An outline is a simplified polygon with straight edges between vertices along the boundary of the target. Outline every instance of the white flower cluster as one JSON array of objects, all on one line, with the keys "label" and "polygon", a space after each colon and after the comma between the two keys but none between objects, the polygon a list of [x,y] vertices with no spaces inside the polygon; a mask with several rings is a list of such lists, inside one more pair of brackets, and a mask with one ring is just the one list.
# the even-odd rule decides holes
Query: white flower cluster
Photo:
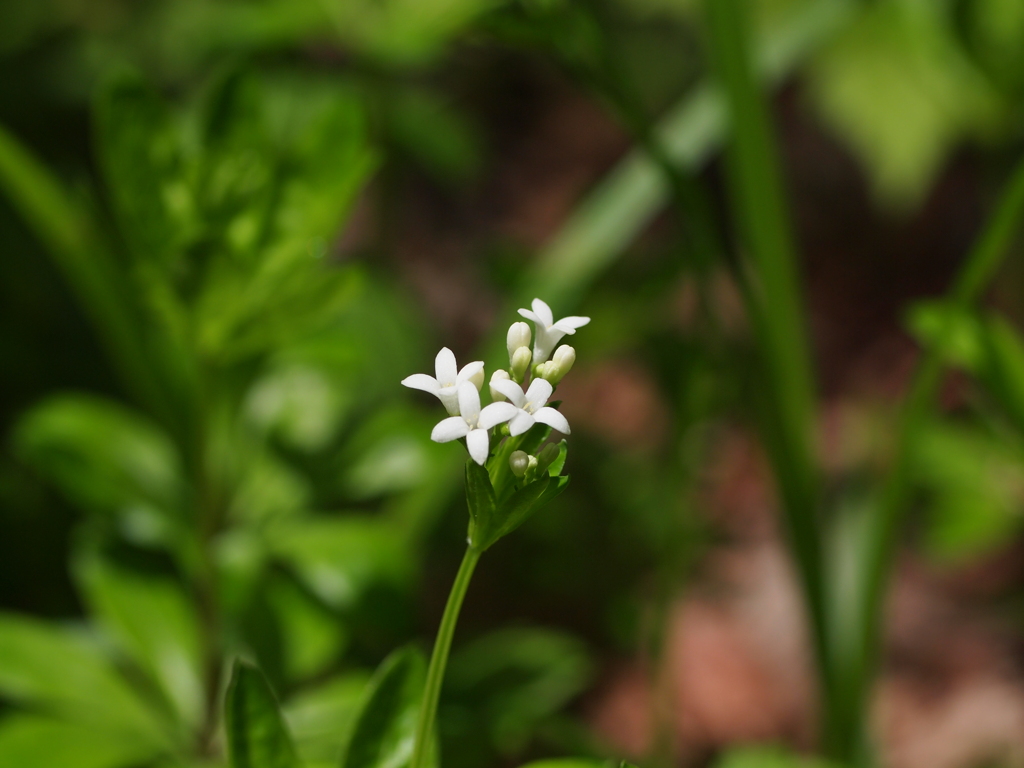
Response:
[{"label": "white flower cluster", "polygon": [[[490,453],[490,429],[508,423],[508,435],[519,436],[539,422],[568,435],[570,428],[564,416],[555,409],[546,406],[556,386],[571,368],[575,360],[575,350],[569,345],[557,346],[564,336],[589,323],[590,318],[571,316],[555,322],[550,307],[540,299],[533,299],[532,310],[520,309],[519,314],[534,322],[533,349],[530,351],[531,331],[526,322],[514,322],[507,335],[510,370],[495,370],[488,386],[493,403],[481,408],[480,394],[485,377],[483,361],[472,362],[459,369],[453,352],[445,347],[435,357],[435,377],[417,373],[402,380],[404,386],[425,391],[437,396],[450,415],[434,427],[430,438],[437,442],[448,442],[464,437],[470,456],[482,466]],[[522,389],[532,370],[533,377],[527,389]]]}]

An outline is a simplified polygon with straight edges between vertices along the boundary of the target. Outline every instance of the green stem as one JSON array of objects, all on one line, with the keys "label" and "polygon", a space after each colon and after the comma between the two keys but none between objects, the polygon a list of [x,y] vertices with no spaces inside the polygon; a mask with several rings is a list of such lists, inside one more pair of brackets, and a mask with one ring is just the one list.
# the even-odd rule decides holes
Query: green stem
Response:
[{"label": "green stem", "polygon": [[410,768],[426,768],[430,747],[432,732],[451,644],[461,607],[473,573],[483,551],[468,546],[449,595],[435,642],[428,669],[423,699],[417,724],[415,742]]}]

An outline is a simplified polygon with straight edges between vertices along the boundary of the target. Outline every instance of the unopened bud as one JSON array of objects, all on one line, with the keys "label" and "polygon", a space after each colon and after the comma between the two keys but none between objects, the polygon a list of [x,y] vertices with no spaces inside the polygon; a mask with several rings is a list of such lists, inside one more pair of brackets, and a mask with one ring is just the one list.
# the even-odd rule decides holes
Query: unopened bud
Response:
[{"label": "unopened bud", "polygon": [[567,345],[562,345],[555,352],[552,359],[548,364],[548,368],[544,377],[553,385],[557,385],[561,380],[572,368],[576,359],[576,353],[574,347]]},{"label": "unopened bud", "polygon": [[515,350],[512,356],[511,365],[511,378],[517,382],[522,382],[530,367],[532,360],[532,354],[529,348],[524,345]]},{"label": "unopened bud", "polygon": [[561,449],[560,444],[554,443],[549,443],[537,454],[538,472],[540,474],[545,473],[552,463],[558,458]]},{"label": "unopened bud", "polygon": [[497,369],[492,375],[490,381],[490,394],[493,402],[500,402],[506,400],[506,397],[499,391],[494,388],[493,383],[498,380],[509,380],[510,378],[509,373],[503,369]]},{"label": "unopened bud", "polygon": [[507,335],[507,348],[510,360],[512,360],[517,350],[522,347],[530,348],[531,339],[531,330],[528,324],[520,321],[512,324],[509,329]]},{"label": "unopened bud", "polygon": [[555,370],[551,361],[546,362],[534,366],[533,371],[535,377],[548,379],[550,374]]},{"label": "unopened bud", "polygon": [[481,391],[485,378],[485,372],[482,367],[467,380],[474,385],[478,391]]},{"label": "unopened bud", "polygon": [[524,477],[530,464],[531,457],[524,451],[517,450],[512,453],[509,460],[511,471],[518,479]]}]

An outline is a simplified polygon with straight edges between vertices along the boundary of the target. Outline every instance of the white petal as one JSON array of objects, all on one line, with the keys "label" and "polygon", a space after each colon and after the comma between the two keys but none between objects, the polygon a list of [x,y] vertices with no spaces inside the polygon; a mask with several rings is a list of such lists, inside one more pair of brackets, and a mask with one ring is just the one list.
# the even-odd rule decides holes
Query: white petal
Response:
[{"label": "white petal", "polygon": [[479,393],[475,386],[470,382],[466,382],[459,385],[458,390],[458,399],[461,416],[467,421],[471,423],[477,419],[480,413],[480,400]]},{"label": "white petal", "polygon": [[510,420],[519,412],[519,409],[511,403],[501,402],[490,404],[482,409],[477,424],[482,429],[489,429],[497,425]]},{"label": "white petal", "polygon": [[513,404],[519,408],[524,407],[527,401],[526,397],[520,385],[507,379],[500,379],[496,380],[492,379],[491,386],[507,398]]},{"label": "white petal", "polygon": [[547,360],[556,346],[565,334],[563,330],[549,329],[538,326],[534,347],[533,364],[536,365]]},{"label": "white petal", "polygon": [[550,382],[542,378],[536,378],[531,382],[526,395],[527,402],[535,409],[545,405],[553,392],[553,387]]},{"label": "white petal", "polygon": [[445,408],[449,415],[454,416],[460,415],[459,401],[458,396],[458,389],[454,386],[449,386],[445,387],[440,387],[437,393],[437,396]]},{"label": "white petal", "polygon": [[590,317],[568,316],[554,323],[553,327],[568,334],[574,334],[575,330],[586,325],[590,322]]},{"label": "white petal", "polygon": [[536,314],[530,310],[520,308],[518,311],[519,314],[525,318],[534,322],[539,326],[543,325],[542,319]]},{"label": "white petal", "polygon": [[569,425],[566,419],[560,412],[553,408],[547,407],[540,409],[534,413],[534,418],[539,422],[545,424],[566,435],[570,434],[570,430]]},{"label": "white petal", "polygon": [[439,386],[436,379],[426,374],[414,374],[401,380],[401,384],[407,387],[424,391],[437,395],[439,390]]},{"label": "white petal", "polygon": [[487,458],[489,453],[489,437],[486,429],[474,429],[468,433],[466,437],[467,443],[467,448],[471,456],[476,463],[483,465]]},{"label": "white petal", "polygon": [[545,327],[553,325],[553,314],[550,308],[545,302],[538,298],[534,298],[531,305],[533,310],[541,319]]},{"label": "white petal", "polygon": [[456,360],[453,352],[449,348],[445,347],[440,350],[435,359],[435,366],[436,378],[440,386],[448,384],[455,384],[458,372]]},{"label": "white petal", "polygon": [[456,380],[456,384],[460,384],[468,380],[473,376],[484,369],[484,361],[474,361],[464,366],[458,373]]},{"label": "white petal", "polygon": [[448,442],[467,436],[470,430],[468,425],[465,420],[460,416],[454,416],[445,419],[438,423],[432,430],[431,437],[433,441],[441,443]]},{"label": "white petal", "polygon": [[517,436],[529,430],[535,424],[535,418],[524,410],[519,410],[509,422],[509,428],[511,436]]}]

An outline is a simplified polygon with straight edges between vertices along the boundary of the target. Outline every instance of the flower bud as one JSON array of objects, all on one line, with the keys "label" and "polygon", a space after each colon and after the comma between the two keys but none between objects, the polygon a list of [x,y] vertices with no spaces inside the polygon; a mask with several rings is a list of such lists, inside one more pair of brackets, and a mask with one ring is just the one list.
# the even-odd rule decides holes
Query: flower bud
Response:
[{"label": "flower bud", "polygon": [[560,444],[556,443],[549,443],[537,454],[538,474],[546,473],[551,464],[557,459],[561,451]]},{"label": "flower bud", "polygon": [[529,467],[531,457],[523,451],[517,450],[512,453],[509,460],[511,471],[518,479],[524,477]]},{"label": "flower bud", "polygon": [[532,354],[529,348],[524,345],[516,349],[512,357],[511,364],[511,376],[514,381],[518,382],[522,382],[530,367],[532,360]]},{"label": "flower bud", "polygon": [[555,352],[552,359],[547,365],[546,374],[543,376],[553,385],[557,385],[561,380],[572,368],[576,358],[576,353],[574,347],[567,345],[562,345]]},{"label": "flower bud", "polygon": [[550,374],[555,370],[551,361],[547,361],[534,366],[533,373],[535,377],[548,379]]},{"label": "flower bud", "polygon": [[511,362],[517,350],[522,347],[530,348],[531,339],[531,331],[529,325],[524,322],[515,322],[510,327],[507,334],[507,346],[510,362]]},{"label": "flower bud", "polygon": [[506,397],[500,392],[493,387],[493,383],[497,380],[509,380],[510,378],[509,373],[502,369],[497,369],[492,375],[490,381],[490,394],[493,402],[498,402],[505,401]]},{"label": "flower bud", "polygon": [[485,378],[485,372],[483,368],[481,368],[467,380],[477,388],[478,392],[481,391]]}]

